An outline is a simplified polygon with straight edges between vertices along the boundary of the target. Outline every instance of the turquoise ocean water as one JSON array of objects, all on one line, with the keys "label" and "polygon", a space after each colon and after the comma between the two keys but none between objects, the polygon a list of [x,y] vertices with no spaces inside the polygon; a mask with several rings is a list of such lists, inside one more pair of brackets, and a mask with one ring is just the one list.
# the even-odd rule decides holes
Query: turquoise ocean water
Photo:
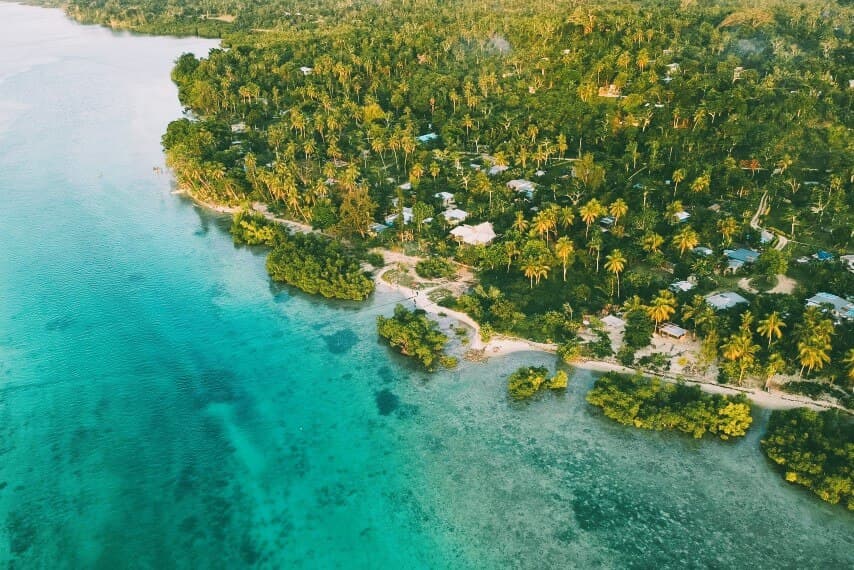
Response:
[{"label": "turquoise ocean water", "polygon": [[505,400],[504,377],[520,363],[554,363],[547,355],[522,354],[426,378],[378,344],[373,323],[378,312],[390,313],[393,296],[378,296],[365,306],[322,302],[270,284],[263,271],[263,252],[232,246],[225,221],[172,194],[169,177],[152,171],[164,163],[158,141],[168,121],[181,115],[169,73],[173,61],[184,50],[202,54],[214,44],[204,40],[136,37],[72,23],[59,12],[0,3],[0,564],[16,568],[621,568],[845,568],[854,565],[854,517],[782,482],[757,451],[758,430],[736,445],[630,430],[603,420],[582,401],[591,376],[577,373],[567,394],[516,407]]}]

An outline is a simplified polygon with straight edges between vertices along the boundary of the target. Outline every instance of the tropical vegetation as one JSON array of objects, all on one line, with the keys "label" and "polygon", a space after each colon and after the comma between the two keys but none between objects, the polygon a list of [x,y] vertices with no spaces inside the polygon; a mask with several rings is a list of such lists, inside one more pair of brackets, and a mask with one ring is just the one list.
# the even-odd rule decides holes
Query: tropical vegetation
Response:
[{"label": "tropical vegetation", "polygon": [[745,396],[726,396],[704,393],[699,386],[671,383],[639,375],[608,373],[597,379],[587,398],[588,403],[600,408],[606,416],[622,424],[651,430],[676,430],[690,434],[697,439],[708,433],[715,435],[722,439],[744,436],[752,422],[751,407]]},{"label": "tropical vegetation", "polygon": [[804,486],[829,503],[845,505],[849,510],[854,510],[854,424],[848,415],[837,410],[819,412],[804,408],[773,412],[769,421],[767,431],[761,442],[762,450],[778,467],[787,481]]},{"label": "tropical vegetation", "polygon": [[542,366],[530,367],[521,367],[511,374],[508,378],[508,392],[511,398],[515,400],[523,400],[528,399],[536,395],[541,388],[546,388],[554,390],[566,389],[568,382],[568,377],[565,371],[559,370],[551,377],[547,368]]},{"label": "tropical vegetation", "polygon": [[429,371],[435,371],[440,365],[450,368],[456,367],[456,359],[445,354],[445,348],[449,338],[440,331],[436,322],[429,319],[424,311],[419,309],[411,311],[399,304],[395,306],[393,317],[377,316],[377,331],[381,338],[403,355],[411,357],[425,369]]}]

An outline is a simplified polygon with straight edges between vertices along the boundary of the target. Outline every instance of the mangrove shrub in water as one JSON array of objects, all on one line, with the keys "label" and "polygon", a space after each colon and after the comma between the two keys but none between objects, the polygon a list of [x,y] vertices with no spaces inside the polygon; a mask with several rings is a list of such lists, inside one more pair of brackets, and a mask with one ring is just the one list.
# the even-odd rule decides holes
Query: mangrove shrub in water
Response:
[{"label": "mangrove shrub in water", "polygon": [[536,394],[543,386],[552,389],[566,389],[568,381],[566,373],[562,371],[558,371],[553,377],[549,378],[549,374],[547,368],[539,366],[537,367],[522,367],[516,370],[508,379],[508,392],[513,399],[520,400],[528,399]]},{"label": "mangrove shrub in water", "polygon": [[791,410],[774,411],[771,416],[765,436],[761,443],[762,451],[782,470],[787,481],[804,486],[824,500],[833,504],[842,503],[850,510],[854,510],[854,422],[836,409],[820,413],[804,407]]},{"label": "mangrove shrub in water", "polygon": [[429,371],[435,370],[440,364],[449,368],[456,366],[456,359],[445,355],[444,350],[448,337],[439,330],[437,323],[429,319],[423,310],[410,311],[398,304],[395,308],[393,316],[389,318],[381,316],[377,317],[377,329],[380,336],[402,354],[413,358]]},{"label": "mangrove shrub in water", "polygon": [[250,245],[263,245],[274,247],[267,260],[267,270],[274,280],[292,285],[310,294],[319,294],[328,298],[355,300],[363,300],[373,291],[374,283],[361,268],[358,258],[349,251],[340,243],[317,234],[291,234],[279,224],[269,220],[262,215],[241,211],[234,216],[230,230],[235,243]]},{"label": "mangrove shrub in water", "polygon": [[709,432],[723,439],[744,435],[751,424],[750,405],[744,396],[725,396],[705,393],[697,386],[670,383],[639,375],[635,376],[615,373],[608,373],[598,379],[587,396],[587,402],[601,408],[606,416],[623,424],[647,429],[662,430],[668,429],[682,431],[698,438]]},{"label": "mangrove shrub in water", "polygon": [[328,298],[355,300],[364,300],[373,292],[374,284],[361,268],[357,258],[350,254],[341,243],[329,239],[315,234],[295,234],[285,236],[279,241],[267,258],[267,270],[274,280],[292,285],[310,294],[319,294]]}]

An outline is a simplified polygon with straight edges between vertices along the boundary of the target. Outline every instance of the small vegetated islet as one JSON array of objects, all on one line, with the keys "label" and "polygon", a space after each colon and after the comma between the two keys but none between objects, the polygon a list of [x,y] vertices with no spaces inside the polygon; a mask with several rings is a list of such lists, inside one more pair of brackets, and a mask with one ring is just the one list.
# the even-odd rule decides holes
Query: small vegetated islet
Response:
[{"label": "small vegetated islet", "polygon": [[429,371],[434,371],[440,366],[453,369],[457,363],[457,358],[445,354],[445,348],[449,338],[440,331],[436,322],[429,319],[424,311],[419,309],[411,311],[399,304],[395,306],[393,317],[378,316],[377,321],[377,328],[379,336],[402,354],[413,358],[424,368]]},{"label": "small vegetated islet", "polygon": [[546,388],[554,390],[566,389],[568,382],[568,376],[564,371],[560,370],[556,372],[554,376],[549,376],[549,372],[547,368],[540,366],[533,366],[529,367],[521,367],[509,376],[508,381],[508,391],[511,398],[515,400],[523,400],[531,398],[538,393],[541,388]]}]

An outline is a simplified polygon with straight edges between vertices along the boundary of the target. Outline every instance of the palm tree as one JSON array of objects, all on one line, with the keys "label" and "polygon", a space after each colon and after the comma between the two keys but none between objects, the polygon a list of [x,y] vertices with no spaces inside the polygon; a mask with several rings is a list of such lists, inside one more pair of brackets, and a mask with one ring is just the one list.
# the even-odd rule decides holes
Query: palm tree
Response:
[{"label": "palm tree", "polygon": [[560,226],[566,231],[572,225],[574,221],[575,215],[571,207],[565,206],[561,207],[557,213],[557,220]]},{"label": "palm tree", "polygon": [[651,231],[644,235],[641,241],[643,249],[649,253],[652,254],[660,253],[661,249],[660,249],[664,242],[664,238],[658,234]]},{"label": "palm tree", "polygon": [[540,266],[538,262],[534,259],[523,262],[522,269],[523,273],[526,277],[530,279],[530,288],[533,288],[534,277],[539,275],[538,274]]},{"label": "palm tree", "polygon": [[684,252],[697,246],[699,242],[699,238],[696,232],[689,226],[685,226],[673,239],[673,243],[680,251],[680,257],[684,256]]},{"label": "palm tree", "polygon": [[647,307],[643,303],[642,299],[638,295],[634,295],[623,303],[623,308],[626,313],[643,310],[645,311]]},{"label": "palm tree", "polygon": [[697,318],[701,316],[704,312],[706,307],[708,307],[704,297],[700,295],[694,295],[690,303],[683,306],[682,315],[684,321],[693,321],[693,329],[692,334],[696,339],[696,330],[698,325]]},{"label": "palm tree", "polygon": [[611,204],[609,208],[609,212],[614,218],[615,223],[619,222],[620,218],[626,215],[629,209],[628,204],[621,198],[619,198]]},{"label": "palm tree", "polygon": [[785,370],[786,362],[782,355],[778,352],[773,352],[768,358],[766,366],[763,369],[763,374],[765,377],[765,382],[764,386],[765,390],[768,390],[771,378],[775,375]]},{"label": "palm tree", "polygon": [[661,290],[657,296],[652,300],[652,304],[647,307],[647,314],[655,323],[656,332],[661,323],[669,319],[675,312],[677,302],[673,293],[668,290]]},{"label": "palm tree", "polygon": [[799,360],[802,366],[800,373],[801,377],[805,367],[809,375],[813,369],[821,370],[825,364],[830,362],[830,357],[827,352],[831,347],[830,343],[822,343],[819,338],[813,338],[810,342],[802,341],[797,344]]},{"label": "palm tree", "polygon": [[541,262],[536,269],[535,277],[536,279],[536,283],[538,286],[542,277],[547,277],[549,272],[550,272],[551,268],[548,264]]},{"label": "palm tree", "polygon": [[831,349],[831,338],[834,332],[833,321],[824,317],[819,308],[811,306],[804,312],[802,320],[795,328],[795,334],[799,341],[797,344],[799,360],[801,364],[800,376],[806,367],[810,373],[813,369],[822,369],[825,363],[830,363],[830,357],[828,353]]},{"label": "palm tree", "polygon": [[847,351],[843,362],[848,365],[847,377],[851,383],[854,379],[854,348],[852,348]]},{"label": "palm tree", "polygon": [[507,258],[507,272],[509,273],[511,265],[514,259],[518,256],[520,252],[517,245],[515,241],[509,240],[504,243],[505,252],[504,252]]},{"label": "palm tree", "polygon": [[697,193],[708,191],[710,186],[711,178],[709,173],[705,173],[699,177],[692,182],[691,187],[692,192]]},{"label": "palm tree", "polygon": [[596,273],[598,273],[599,269],[600,258],[602,245],[602,239],[601,234],[597,233],[589,239],[587,246],[588,250],[591,255],[595,250],[596,256]]},{"label": "palm tree", "polygon": [[675,200],[667,205],[665,212],[665,218],[671,225],[679,223],[679,219],[675,216],[684,210],[682,202],[678,200]]},{"label": "palm tree", "polygon": [[585,238],[587,238],[591,224],[602,214],[603,207],[599,201],[593,198],[581,207],[579,211],[580,216],[586,225]]},{"label": "palm tree", "polygon": [[605,269],[614,274],[617,281],[617,297],[620,298],[620,273],[624,270],[628,260],[626,258],[619,249],[614,249],[606,258]]},{"label": "palm tree", "polygon": [[771,313],[764,319],[760,321],[757,328],[757,332],[768,339],[768,347],[770,348],[772,340],[775,336],[778,340],[783,336],[782,330],[787,325],[776,311],[775,311]]},{"label": "palm tree", "polygon": [[512,225],[513,229],[523,234],[529,227],[529,222],[526,220],[523,212],[516,212],[515,220]]},{"label": "palm tree", "polygon": [[568,264],[570,257],[574,254],[575,248],[573,241],[569,237],[563,236],[556,241],[555,248],[555,253],[562,263],[563,269],[563,281],[566,282],[566,273]]},{"label": "palm tree", "polygon": [[738,367],[739,371],[738,386],[742,385],[743,378],[745,373],[755,362],[755,354],[760,349],[758,345],[753,344],[752,340],[752,336],[749,331],[741,331],[730,336],[726,343],[722,345],[722,353],[724,357],[731,361]]},{"label": "palm tree", "polygon": [[725,245],[729,245],[732,241],[732,238],[738,229],[738,222],[731,216],[717,221],[717,228],[723,239]]},{"label": "palm tree", "polygon": [[672,180],[674,184],[674,195],[675,197],[678,187],[679,183],[685,179],[686,173],[685,169],[678,169],[673,172],[672,176]]},{"label": "palm tree", "polygon": [[541,238],[544,234],[546,243],[549,244],[549,234],[554,228],[556,224],[554,212],[551,210],[546,210],[537,213],[533,220],[532,230],[537,233]]}]

